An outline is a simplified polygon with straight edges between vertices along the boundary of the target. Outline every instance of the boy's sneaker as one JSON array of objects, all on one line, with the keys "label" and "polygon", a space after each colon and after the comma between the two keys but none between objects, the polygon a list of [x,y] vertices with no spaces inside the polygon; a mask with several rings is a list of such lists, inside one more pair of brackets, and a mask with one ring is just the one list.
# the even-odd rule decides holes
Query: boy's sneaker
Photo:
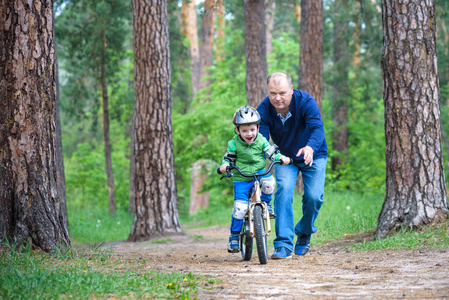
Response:
[{"label": "boy's sneaker", "polygon": [[301,234],[303,235],[299,236],[295,245],[294,251],[296,255],[304,255],[308,252],[310,248],[310,244],[311,236],[310,234]]},{"label": "boy's sneaker", "polygon": [[239,242],[239,235],[231,234],[229,238],[228,247],[227,249],[229,253],[237,253],[240,251]]},{"label": "boy's sneaker", "polygon": [[283,259],[290,258],[292,257],[291,253],[293,252],[284,247],[280,247],[276,249],[274,254],[271,257],[271,259]]},{"label": "boy's sneaker", "polygon": [[273,210],[270,202],[266,202],[267,207],[269,214],[270,219],[275,219],[276,217],[276,215]]}]

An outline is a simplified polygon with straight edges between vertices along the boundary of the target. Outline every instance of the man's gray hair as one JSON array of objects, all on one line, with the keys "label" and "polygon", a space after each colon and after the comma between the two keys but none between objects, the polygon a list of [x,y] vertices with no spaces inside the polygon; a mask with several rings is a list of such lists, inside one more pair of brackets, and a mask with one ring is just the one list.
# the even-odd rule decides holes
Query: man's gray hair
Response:
[{"label": "man's gray hair", "polygon": [[282,79],[286,79],[290,87],[291,85],[292,87],[292,80],[290,76],[288,74],[280,72],[276,72],[271,74],[267,77],[267,85],[269,84],[270,80],[279,81],[282,77]]}]

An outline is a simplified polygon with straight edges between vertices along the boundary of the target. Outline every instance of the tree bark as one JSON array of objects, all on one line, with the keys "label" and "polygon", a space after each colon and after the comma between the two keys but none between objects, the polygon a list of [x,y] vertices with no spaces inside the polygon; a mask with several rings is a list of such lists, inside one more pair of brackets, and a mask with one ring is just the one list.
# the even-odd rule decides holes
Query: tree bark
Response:
[{"label": "tree bark", "polygon": [[[56,137],[56,151],[57,173],[57,181],[62,211],[68,223],[68,218],[66,200],[66,193],[65,176],[63,155],[62,140],[62,127],[60,117],[59,94],[60,96],[59,85],[59,67],[56,45],[54,51],[55,59],[55,84],[56,88],[55,99],[55,115]],[[53,14],[53,36],[56,37],[55,33],[55,29],[54,14]]]},{"label": "tree bark", "polygon": [[176,204],[176,188],[174,164],[171,111],[172,107],[171,90],[169,37],[168,26],[167,5],[166,0],[133,0],[133,21],[135,60],[135,101],[133,126],[134,138],[134,177],[136,212],[129,240],[134,241],[146,240],[156,236],[174,234],[181,232]]},{"label": "tree bark", "polygon": [[436,45],[436,23],[434,2],[414,0],[405,5],[394,2],[383,0],[382,5],[384,42],[381,61],[384,83],[386,152],[386,189],[385,200],[379,216],[375,237],[380,238],[384,237],[389,233],[402,227],[417,227],[445,220],[449,212],[444,175],[441,129],[441,115],[440,111]]},{"label": "tree bark", "polygon": [[105,58],[106,56],[106,39],[105,32],[103,30],[102,54],[102,58],[100,70],[100,78],[102,93],[103,115],[103,129],[104,141],[105,161],[105,165],[107,177],[108,192],[109,214],[115,217],[116,215],[116,209],[115,188],[112,165],[112,160],[111,155],[112,149],[110,140],[109,123],[109,108],[107,87],[106,68]]},{"label": "tree bark", "polygon": [[55,70],[55,50],[53,27],[53,2],[48,0],[34,2],[15,0],[0,0],[0,75],[0,155],[0,242],[7,238],[10,242],[21,245],[29,242],[45,251],[51,251],[60,246],[70,245],[70,239],[66,220],[61,203],[57,182],[55,104],[56,99]]},{"label": "tree bark", "polygon": [[134,129],[135,131],[134,121],[136,120],[135,115],[135,110],[133,109],[132,125],[131,130],[131,143],[130,164],[129,185],[129,200],[128,213],[130,216],[134,216],[136,208],[135,203],[135,194],[134,173],[135,164],[134,143],[135,134]]},{"label": "tree bark", "polygon": [[203,78],[209,74],[206,69],[213,65],[213,52],[214,30],[215,8],[215,0],[205,0],[204,5],[204,12],[202,22],[201,34],[200,57],[200,76],[199,89],[202,89],[210,85],[211,81]]},{"label": "tree bark", "polygon": [[305,91],[314,97],[322,115],[322,98],[323,80],[322,76],[323,70],[323,5],[322,0],[301,0],[301,14],[300,37],[300,53],[299,76],[299,89]]},{"label": "tree bark", "polygon": [[334,53],[334,79],[332,85],[333,90],[332,111],[332,119],[334,123],[334,128],[332,135],[333,148],[337,153],[332,159],[332,169],[336,170],[343,160],[348,150],[348,108],[349,86],[348,76],[349,70],[350,59],[348,26],[347,25],[348,21],[346,15],[348,8],[348,0],[343,0],[336,3],[336,14],[334,20],[334,39],[333,43]]},{"label": "tree bark", "polygon": [[225,34],[224,30],[225,26],[225,9],[224,0],[216,0],[216,8],[217,22],[216,53],[215,57],[216,57],[217,62],[225,60],[224,59],[224,44]]},{"label": "tree bark", "polygon": [[246,88],[247,104],[253,107],[257,107],[260,102],[267,96],[267,86],[266,82],[267,74],[265,23],[265,0],[244,0],[245,39],[246,76],[245,84]]},{"label": "tree bark", "polygon": [[266,30],[265,28],[266,34],[266,53],[268,54],[272,52],[272,31],[274,27],[274,20],[275,14],[276,4],[275,0],[265,0],[265,6],[266,10],[265,14],[265,18]]},{"label": "tree bark", "polygon": [[192,95],[194,98],[196,94],[199,87],[200,77],[200,67],[199,44],[198,38],[197,17],[196,6],[194,0],[184,0],[182,6],[183,32],[187,37],[189,41],[190,54],[191,58],[191,69],[192,91]]},{"label": "tree bark", "polygon": [[209,175],[201,172],[201,171],[204,166],[205,162],[202,160],[192,163],[191,180],[190,198],[189,213],[191,215],[197,213],[200,208],[209,208],[209,192],[205,192],[199,193],[202,189],[202,185]]}]

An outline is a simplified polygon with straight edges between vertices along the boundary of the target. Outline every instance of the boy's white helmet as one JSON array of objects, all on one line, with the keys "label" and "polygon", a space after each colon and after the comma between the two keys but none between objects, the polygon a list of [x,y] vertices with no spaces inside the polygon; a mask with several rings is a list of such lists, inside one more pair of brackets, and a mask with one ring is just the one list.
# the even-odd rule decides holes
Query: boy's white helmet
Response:
[{"label": "boy's white helmet", "polygon": [[253,108],[248,106],[243,106],[236,110],[236,111],[233,118],[233,122],[235,126],[245,125],[250,124],[259,124],[261,119],[259,114],[256,109]]}]

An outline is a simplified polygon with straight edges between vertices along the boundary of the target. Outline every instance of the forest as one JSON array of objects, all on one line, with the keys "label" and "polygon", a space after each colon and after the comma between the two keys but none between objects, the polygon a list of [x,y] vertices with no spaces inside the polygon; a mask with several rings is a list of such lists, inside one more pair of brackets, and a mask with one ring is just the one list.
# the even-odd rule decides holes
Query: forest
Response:
[{"label": "forest", "polygon": [[[108,196],[102,128],[101,80],[106,82],[109,101],[109,109],[112,162],[117,203],[117,209],[127,211],[129,204],[129,167],[132,113],[134,101],[131,1],[55,1],[55,25],[59,70],[60,105],[67,199],[69,209],[91,207],[106,208]],[[382,45],[382,18],[380,1],[324,1],[322,114],[329,146],[329,160],[326,181],[326,189],[367,193],[385,189],[385,147],[383,90],[380,60]],[[185,4],[178,1],[168,1],[168,6],[173,112],[173,134],[178,208],[181,216],[188,214],[192,164],[200,160],[204,162],[203,172],[210,174],[203,186],[203,191],[209,191],[211,205],[224,201],[229,204],[229,194],[223,195],[222,191],[227,189],[226,183],[218,182],[214,172],[220,161],[229,138],[233,135],[232,116],[236,108],[246,104],[245,75],[244,13],[241,1],[224,1],[222,16],[218,11],[214,27],[213,60],[207,68],[207,76],[201,79],[207,86],[194,91],[192,87],[192,75],[189,30],[183,10]],[[271,40],[267,42],[267,60],[268,72],[281,71],[291,74],[295,87],[299,81],[299,50],[301,9],[299,1],[273,1]],[[447,4],[437,0],[436,11],[438,28],[437,45],[443,132],[445,144],[449,141],[445,132],[449,130],[447,111],[449,88],[448,36],[445,22],[447,18]],[[203,1],[195,5],[197,38],[202,46],[201,28],[207,15]],[[335,110],[337,92],[347,108],[346,120],[338,128]],[[107,71],[102,77],[99,71],[102,34],[107,41],[105,63]],[[335,149],[335,133],[341,129],[347,133],[347,144]],[[336,26],[339,22],[341,27],[336,38]]]},{"label": "forest", "polygon": [[[449,168],[449,62],[448,1],[317,0],[46,0],[40,1],[0,0],[0,299],[90,297],[189,299],[221,297],[251,298],[262,295],[269,297],[344,297],[445,298],[448,293],[447,255],[449,247],[447,183]],[[323,121],[328,150],[323,204],[308,256],[299,254],[284,263],[265,260],[264,268],[225,251],[234,196],[231,181],[216,175],[229,141],[236,133],[232,118],[237,108],[246,105],[257,107],[267,95],[267,76],[277,71],[291,75],[293,88],[305,91],[314,97]],[[300,218],[303,188],[298,178],[293,203],[296,218]],[[265,255],[273,250],[273,234],[265,236]],[[248,275],[260,278],[264,283],[248,282]]]},{"label": "forest", "polygon": [[[387,82],[396,83],[409,54],[399,57],[395,72],[390,70],[391,57],[387,43],[389,35],[382,16],[387,8],[378,1],[324,1],[318,10],[307,2],[289,1],[242,2],[233,0],[219,1],[166,1],[166,9],[151,11],[142,3],[142,19],[138,19],[138,4],[130,1],[56,0],[53,4],[53,13],[45,28],[53,28],[55,39],[56,128],[61,141],[55,154],[60,168],[56,178],[63,211],[70,216],[85,210],[109,210],[109,215],[128,213],[132,216],[149,200],[169,207],[168,214],[161,213],[158,218],[172,220],[175,232],[180,231],[178,217],[185,220],[199,211],[189,208],[193,198],[205,197],[207,203],[198,216],[232,206],[232,192],[227,182],[219,181],[215,171],[226,149],[226,143],[234,133],[232,116],[235,109],[246,104],[256,107],[266,95],[266,76],[273,72],[290,73],[294,87],[313,94],[320,109],[329,149],[326,177],[326,191],[362,195],[392,195],[388,190],[388,182],[399,200],[416,192],[418,203],[423,193],[432,193],[426,186],[425,177],[432,187],[445,186],[443,158],[448,158],[449,53],[449,37],[446,26],[448,4],[439,0],[431,7],[437,24],[435,47],[429,50],[435,57],[435,66],[427,62],[406,65],[414,74],[403,73],[406,88],[389,91]],[[417,104],[394,103],[398,92],[413,95]],[[412,27],[422,14],[422,7],[410,4]],[[4,138],[17,131],[4,113]],[[413,58],[420,58],[418,46],[412,46],[413,39],[409,37],[406,45],[414,51]],[[13,11],[26,11],[27,6],[16,5],[13,9],[3,7],[9,17]],[[408,141],[401,140],[415,121],[417,128]],[[415,172],[401,161],[414,155]],[[443,211],[447,210],[445,187],[432,195],[442,194]],[[18,13],[19,19],[6,17],[5,26],[21,21],[24,15]],[[422,35],[434,32],[430,26],[416,35],[419,42]],[[405,186],[418,183],[422,186],[418,192]],[[5,105],[5,110],[15,114],[15,105]],[[439,77],[415,79],[409,76],[433,76]],[[38,46],[33,52],[37,58],[42,51]],[[12,214],[2,223],[8,228]],[[19,48],[26,59],[28,48]],[[5,188],[6,199],[14,192]],[[415,85],[425,80],[421,91]],[[430,93],[437,102],[426,100]],[[7,174],[4,185],[12,184]],[[7,211],[13,214],[14,208],[8,204]],[[6,146],[5,153],[24,150],[12,150]],[[30,60],[28,69],[36,65]],[[423,111],[424,117],[413,114]],[[4,167],[13,161],[5,160]],[[20,87],[14,95],[21,95]],[[406,183],[410,177],[414,182]]]}]

